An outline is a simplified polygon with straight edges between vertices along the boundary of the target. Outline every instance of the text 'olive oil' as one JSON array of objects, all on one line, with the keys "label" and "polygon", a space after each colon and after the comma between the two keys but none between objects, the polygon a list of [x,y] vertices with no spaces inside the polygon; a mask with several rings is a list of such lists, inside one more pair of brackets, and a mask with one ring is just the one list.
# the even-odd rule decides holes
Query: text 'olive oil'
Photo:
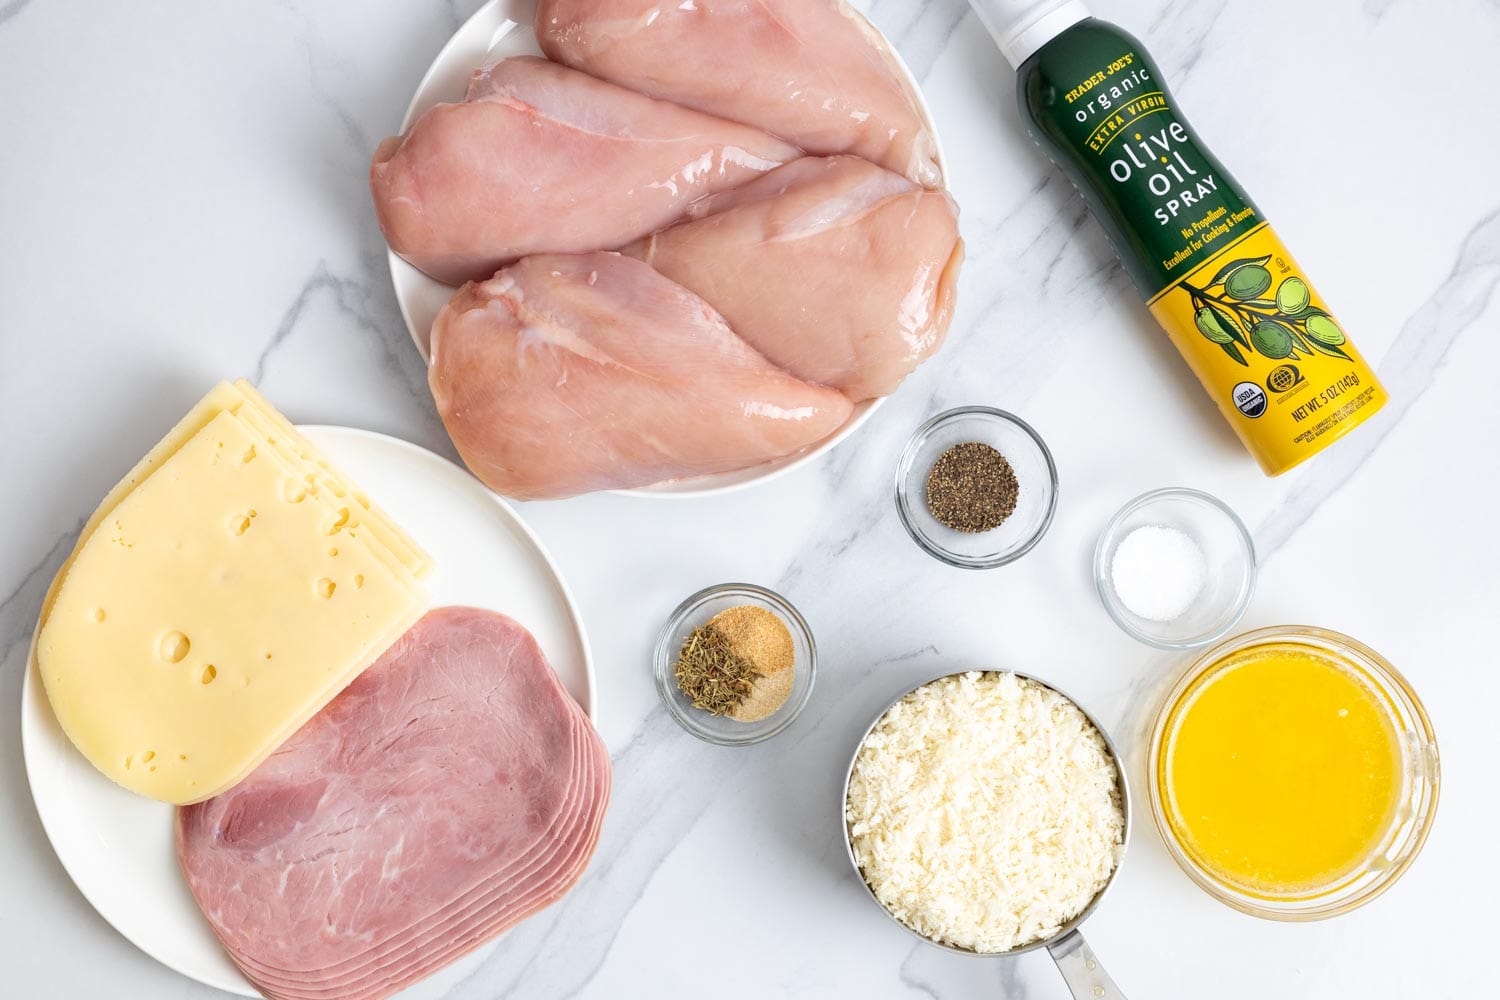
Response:
[{"label": "text 'olive oil'", "polygon": [[970,0],[1017,73],[1021,111],[1035,139],[1069,177],[1101,223],[1126,270],[1153,313],[1247,447],[1269,475],[1280,474],[1322,450],[1376,412],[1388,396],[1261,212],[1198,138],[1179,111],[1154,62],[1136,39],[1114,26],[1092,18],[1079,0]]}]

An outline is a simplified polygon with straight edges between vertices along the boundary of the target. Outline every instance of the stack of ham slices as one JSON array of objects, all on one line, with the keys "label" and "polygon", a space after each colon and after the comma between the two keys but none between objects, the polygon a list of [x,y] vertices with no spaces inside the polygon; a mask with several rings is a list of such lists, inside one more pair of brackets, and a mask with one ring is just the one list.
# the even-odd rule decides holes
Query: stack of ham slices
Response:
[{"label": "stack of ham slices", "polygon": [[192,892],[232,959],[261,993],[276,1000],[346,1000],[387,997],[480,945],[564,895],[581,875],[597,842],[612,780],[607,752],[587,718],[563,688],[528,631],[504,615],[468,607],[429,611],[404,637],[248,777],[226,794],[179,811],[177,836],[180,861]]},{"label": "stack of ham slices", "polygon": [[951,319],[962,249],[955,205],[943,189],[934,137],[903,71],[876,32],[842,0],[539,0],[534,28],[547,59],[515,56],[475,70],[465,102],[433,106],[403,135],[383,142],[371,163],[371,187],[381,226],[393,250],[433,278],[462,287],[432,325],[429,380],[440,415],[465,462],[491,489],[523,499],[560,497],[743,469],[805,452],[841,429],[861,401],[886,395],[940,346]]}]

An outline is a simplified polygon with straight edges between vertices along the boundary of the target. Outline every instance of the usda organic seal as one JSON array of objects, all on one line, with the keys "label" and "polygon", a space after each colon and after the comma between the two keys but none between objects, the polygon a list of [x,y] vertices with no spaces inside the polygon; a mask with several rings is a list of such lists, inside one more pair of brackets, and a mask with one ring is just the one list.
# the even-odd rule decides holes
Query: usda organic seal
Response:
[{"label": "usda organic seal", "polygon": [[1247,381],[1236,384],[1232,391],[1232,399],[1237,409],[1245,416],[1253,419],[1262,415],[1266,410],[1268,403],[1268,397],[1265,391],[1256,383]]}]

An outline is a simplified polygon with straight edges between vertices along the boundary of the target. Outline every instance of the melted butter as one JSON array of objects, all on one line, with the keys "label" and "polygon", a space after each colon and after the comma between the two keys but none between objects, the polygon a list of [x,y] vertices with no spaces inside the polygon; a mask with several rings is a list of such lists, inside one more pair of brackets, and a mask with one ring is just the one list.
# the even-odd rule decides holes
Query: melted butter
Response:
[{"label": "melted butter", "polygon": [[1382,694],[1354,667],[1310,646],[1270,643],[1231,653],[1196,681],[1174,707],[1158,768],[1169,826],[1184,851],[1212,876],[1235,888],[1269,897],[1299,896],[1323,888],[1364,867],[1391,829],[1403,790],[1403,765],[1399,741]]}]

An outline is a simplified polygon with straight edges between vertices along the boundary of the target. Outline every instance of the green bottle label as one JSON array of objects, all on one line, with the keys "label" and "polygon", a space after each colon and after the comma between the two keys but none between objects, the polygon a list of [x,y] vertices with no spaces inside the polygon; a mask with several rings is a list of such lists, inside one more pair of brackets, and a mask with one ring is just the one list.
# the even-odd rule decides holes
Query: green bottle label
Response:
[{"label": "green bottle label", "polygon": [[1181,115],[1156,66],[1136,39],[1112,25],[1092,19],[1080,22],[1051,40],[1018,69],[1021,107],[1037,140],[1069,177],[1105,229],[1126,270],[1157,319],[1246,446],[1269,474],[1280,474],[1324,448],[1382,407],[1388,396],[1284,244],[1237,183],[1201,143]]},{"label": "green bottle label", "polygon": [[1019,69],[1020,102],[1034,134],[1064,170],[1105,227],[1128,273],[1144,298],[1150,300],[1264,221],[1255,205],[1222,166],[1199,142],[1181,115],[1154,62],[1134,38],[1113,26],[1090,18],[1074,26],[1043,47]]}]

